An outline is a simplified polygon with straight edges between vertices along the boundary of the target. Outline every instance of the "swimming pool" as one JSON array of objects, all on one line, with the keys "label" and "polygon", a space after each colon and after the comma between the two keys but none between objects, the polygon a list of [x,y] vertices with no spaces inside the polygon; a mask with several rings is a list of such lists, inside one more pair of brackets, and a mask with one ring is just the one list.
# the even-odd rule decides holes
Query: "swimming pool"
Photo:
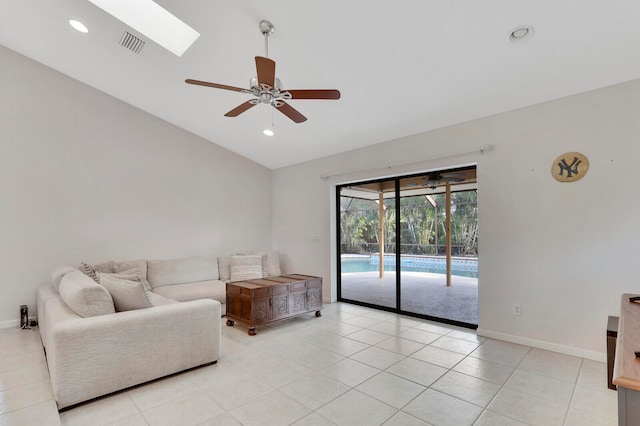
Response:
[{"label": "swimming pool", "polygon": [[[422,256],[418,257],[402,256],[401,263],[403,272],[426,272],[431,273],[446,274],[446,259],[438,257],[430,257]],[[344,257],[341,261],[341,273],[367,272],[379,271],[379,256],[372,256],[370,257]],[[478,278],[477,259],[452,259],[452,275],[465,277]],[[396,271],[396,263],[395,255],[385,255],[384,270],[392,272]]]}]

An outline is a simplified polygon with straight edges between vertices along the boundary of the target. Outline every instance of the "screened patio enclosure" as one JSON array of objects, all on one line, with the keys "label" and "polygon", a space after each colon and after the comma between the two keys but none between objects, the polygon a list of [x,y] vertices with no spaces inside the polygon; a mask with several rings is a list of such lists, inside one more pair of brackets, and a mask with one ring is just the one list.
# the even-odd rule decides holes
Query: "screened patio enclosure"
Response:
[{"label": "screened patio enclosure", "polygon": [[472,167],[358,183],[338,187],[339,227],[338,231],[339,253],[338,299],[344,301],[470,327],[477,327],[478,243],[477,197],[476,169]]}]

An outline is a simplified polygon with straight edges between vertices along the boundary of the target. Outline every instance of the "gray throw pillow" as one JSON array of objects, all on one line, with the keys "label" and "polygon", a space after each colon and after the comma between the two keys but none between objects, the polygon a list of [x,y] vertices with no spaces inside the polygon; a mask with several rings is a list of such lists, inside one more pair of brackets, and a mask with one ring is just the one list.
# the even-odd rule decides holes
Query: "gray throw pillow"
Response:
[{"label": "gray throw pillow", "polygon": [[116,312],[127,311],[152,307],[153,305],[142,282],[119,278],[113,274],[108,274],[98,273],[98,277],[102,286],[108,290],[113,300]]},{"label": "gray throw pillow", "polygon": [[233,282],[241,281],[245,280],[258,279],[263,277],[263,256],[259,255],[237,255],[231,256],[230,267],[230,280]]}]

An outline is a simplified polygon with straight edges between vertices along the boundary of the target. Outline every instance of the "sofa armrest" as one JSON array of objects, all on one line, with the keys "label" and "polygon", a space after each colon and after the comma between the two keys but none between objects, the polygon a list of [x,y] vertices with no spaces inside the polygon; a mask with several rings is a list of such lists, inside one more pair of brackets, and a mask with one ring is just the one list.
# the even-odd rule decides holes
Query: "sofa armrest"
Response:
[{"label": "sofa armrest", "polygon": [[58,407],[62,408],[109,393],[197,366],[217,361],[220,357],[221,309],[219,302],[211,300],[197,300],[190,302],[173,304],[86,318],[70,318],[55,323],[47,332],[47,358],[53,391]]}]

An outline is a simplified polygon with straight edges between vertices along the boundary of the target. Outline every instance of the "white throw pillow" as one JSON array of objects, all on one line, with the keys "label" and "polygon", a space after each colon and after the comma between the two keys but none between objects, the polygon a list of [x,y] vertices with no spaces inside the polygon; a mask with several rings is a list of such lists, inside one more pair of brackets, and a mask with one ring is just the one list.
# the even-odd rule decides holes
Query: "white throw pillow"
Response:
[{"label": "white throw pillow", "polygon": [[113,274],[108,274],[98,273],[98,277],[102,286],[108,290],[113,300],[116,312],[126,311],[139,309],[148,308],[153,306],[148,295],[145,287],[142,282],[119,278]]},{"label": "white throw pillow", "polygon": [[218,263],[219,279],[222,281],[226,281],[230,280],[231,275],[230,266],[231,260],[231,256],[225,256],[221,257],[218,257],[217,261]]},{"label": "white throw pillow", "polygon": [[230,279],[232,282],[263,278],[263,273],[262,265],[263,263],[263,257],[260,255],[236,255],[231,256],[230,265]]},{"label": "white throw pillow", "polygon": [[52,282],[55,289],[59,291],[60,282],[65,275],[70,272],[78,271],[78,269],[66,265],[62,265],[55,268],[52,272]]}]

